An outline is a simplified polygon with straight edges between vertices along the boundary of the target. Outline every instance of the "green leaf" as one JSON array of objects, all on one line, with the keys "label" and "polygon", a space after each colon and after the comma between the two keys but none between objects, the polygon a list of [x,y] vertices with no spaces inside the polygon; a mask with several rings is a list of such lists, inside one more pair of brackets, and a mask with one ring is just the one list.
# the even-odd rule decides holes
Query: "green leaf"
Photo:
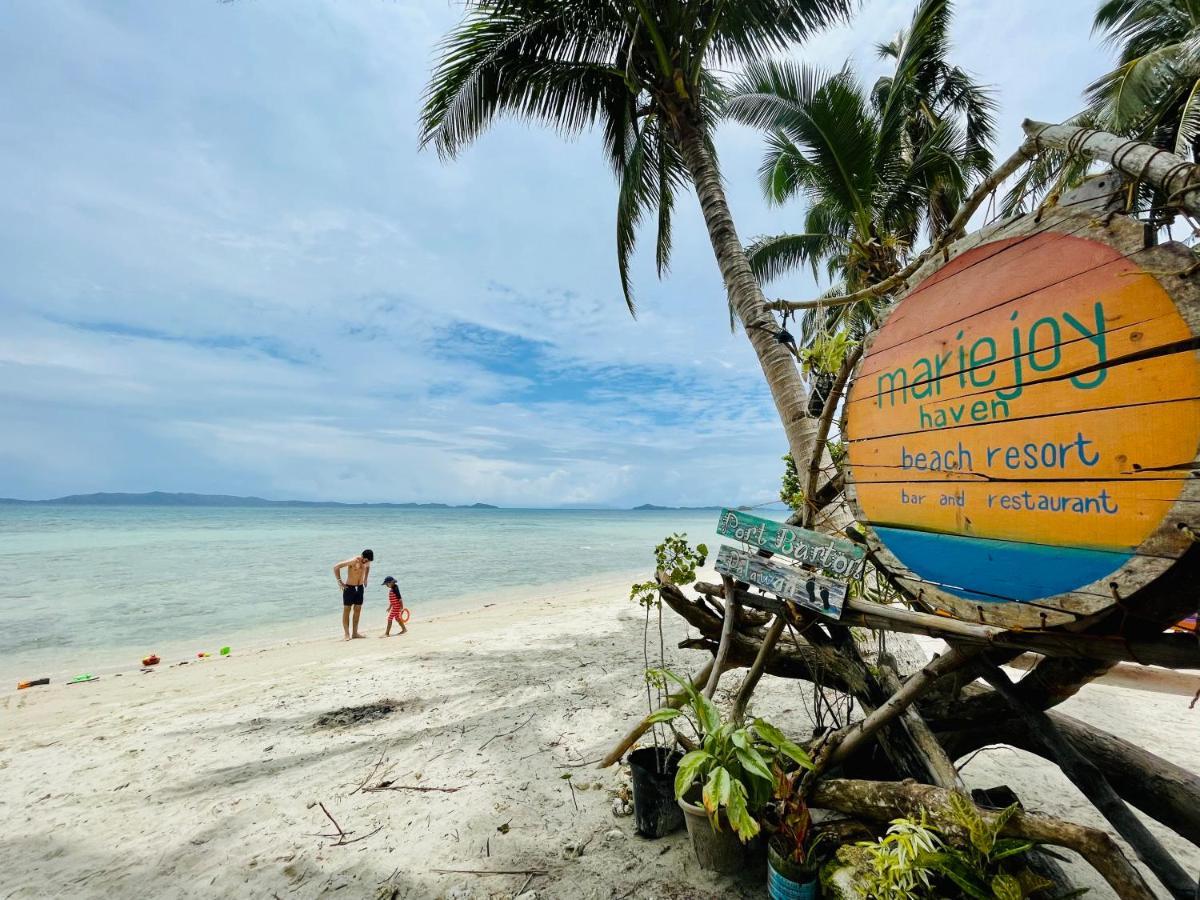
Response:
[{"label": "green leaf", "polygon": [[992,892],[997,900],[1023,900],[1024,892],[1019,881],[1010,874],[999,874],[993,878],[991,884]]},{"label": "green leaf", "polygon": [[744,844],[760,832],[760,826],[750,814],[747,807],[745,787],[738,780],[730,780],[730,792],[727,805],[727,813],[731,826]]},{"label": "green leaf", "polygon": [[710,816],[714,816],[720,807],[728,804],[731,791],[731,779],[728,771],[723,767],[717,766],[711,772],[702,792],[702,802]]},{"label": "green leaf", "polygon": [[680,799],[692,785],[700,774],[703,767],[713,761],[713,757],[708,753],[702,750],[695,750],[686,754],[680,761],[675,781],[675,796]]},{"label": "green leaf", "polygon": [[1025,897],[1054,888],[1054,882],[1026,868],[1018,872],[1016,876]]},{"label": "green leaf", "polygon": [[757,734],[765,741],[781,753],[803,767],[810,770],[814,768],[814,764],[809,754],[801,747],[786,738],[780,730],[768,722],[760,718],[754,720],[753,726]]},{"label": "green leaf", "polygon": [[652,713],[645,721],[649,724],[657,724],[670,721],[678,717],[682,714],[679,709],[663,708]]},{"label": "green leaf", "polygon": [[707,698],[693,689],[694,697],[691,704],[696,713],[702,731],[706,734],[712,734],[717,732],[721,726],[720,716],[714,704]]},{"label": "green leaf", "polygon": [[1016,839],[999,839],[994,843],[990,857],[994,862],[1025,853],[1036,846],[1035,842]]},{"label": "green leaf", "polygon": [[774,777],[768,765],[761,755],[753,748],[746,750],[739,748],[734,751],[737,759],[748,773],[764,780],[769,783],[773,783]]},{"label": "green leaf", "polygon": [[958,852],[949,851],[926,855],[921,861],[929,867],[934,869],[955,883],[966,895],[974,900],[993,900],[989,886],[979,878]]}]

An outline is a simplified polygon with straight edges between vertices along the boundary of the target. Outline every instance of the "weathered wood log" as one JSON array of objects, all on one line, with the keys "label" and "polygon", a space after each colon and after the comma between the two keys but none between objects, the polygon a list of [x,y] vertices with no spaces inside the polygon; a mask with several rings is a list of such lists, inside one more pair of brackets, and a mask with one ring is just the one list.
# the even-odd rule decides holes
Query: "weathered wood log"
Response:
[{"label": "weathered wood log", "polygon": [[1085,795],[1112,826],[1129,844],[1141,860],[1176,900],[1193,900],[1197,884],[1127,806],[1097,767],[1060,733],[1053,720],[1021,698],[1008,676],[997,666],[983,669],[984,678],[1010,703],[1020,719],[1033,731],[1063,772]]},{"label": "weathered wood log", "polygon": [[[1124,800],[1200,848],[1200,777],[1105,730],[1089,725],[1063,713],[1051,711],[1046,714],[1066,739],[1096,765]],[[1030,729],[1015,717],[982,723],[973,729],[940,734],[950,754],[959,759],[987,745],[1003,743],[1044,757],[1048,752]]]},{"label": "weathered wood log", "polygon": [[[652,726],[648,720],[652,712],[625,735],[611,751],[598,763],[597,768],[604,769],[619,761],[626,751]],[[692,680],[693,687],[697,688],[706,683],[712,671],[714,663],[711,659]],[[680,709],[686,700],[686,694],[682,691],[668,697],[667,703],[662,709]]]},{"label": "weathered wood log", "polygon": [[1094,129],[1076,126],[1048,124],[1027,119],[1021,124],[1026,134],[1039,148],[1048,147],[1075,155],[1081,155],[1107,164],[1133,178],[1146,181],[1170,197],[1173,204],[1195,215],[1200,214],[1200,168],[1191,161],[1146,143],[1142,143]]},{"label": "weathered wood log", "polygon": [[[966,838],[953,824],[937,814],[949,804],[949,791],[922,784],[828,779],[818,780],[810,797],[810,806],[883,823],[899,817],[919,816],[924,809],[932,815],[938,827],[960,839]],[[1019,811],[1005,825],[1001,832],[1004,836],[1036,841],[1074,850],[1099,872],[1122,900],[1153,900],[1153,892],[1113,839],[1105,832],[1035,813]],[[980,814],[989,819],[996,814],[982,809]]]},{"label": "weathered wood log", "polygon": [[[1126,801],[1200,846],[1200,778],[1117,737],[1057,713],[1049,713],[1070,740],[1096,764]],[[988,743],[1006,743],[1035,753],[1044,752],[1025,726],[1014,721],[1006,700],[983,686],[969,685],[953,694],[936,690],[921,698],[917,708],[956,759]],[[764,671],[779,677],[817,681],[816,670],[825,685],[861,698],[867,694],[867,685],[845,654],[806,647],[803,653],[781,644],[764,663]],[[1067,698],[1107,667],[1096,662],[1042,659],[1038,666],[1044,667],[1036,679],[1018,684],[1016,689],[1031,702],[1047,709]],[[751,666],[761,645],[753,640],[740,640],[736,632],[730,665]],[[704,616],[684,615],[701,633],[718,634],[722,620],[704,609]],[[671,606],[681,612],[692,604],[676,589]],[[706,641],[693,641],[688,645],[711,653],[716,645]],[[1172,609],[1178,609],[1178,601],[1172,601]]]}]

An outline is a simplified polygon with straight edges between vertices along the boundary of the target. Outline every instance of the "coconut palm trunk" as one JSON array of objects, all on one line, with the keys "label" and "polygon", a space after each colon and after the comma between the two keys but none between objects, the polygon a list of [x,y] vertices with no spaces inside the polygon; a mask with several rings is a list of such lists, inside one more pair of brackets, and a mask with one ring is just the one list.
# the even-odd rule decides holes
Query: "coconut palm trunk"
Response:
[{"label": "coconut palm trunk", "polygon": [[755,351],[785,431],[790,451],[795,460],[808,462],[815,450],[816,420],[807,416],[808,391],[791,352],[774,338],[778,328],[739,239],[718,170],[709,154],[702,130],[690,124],[678,128],[680,151],[693,183],[727,293],[729,303],[740,321]]}]

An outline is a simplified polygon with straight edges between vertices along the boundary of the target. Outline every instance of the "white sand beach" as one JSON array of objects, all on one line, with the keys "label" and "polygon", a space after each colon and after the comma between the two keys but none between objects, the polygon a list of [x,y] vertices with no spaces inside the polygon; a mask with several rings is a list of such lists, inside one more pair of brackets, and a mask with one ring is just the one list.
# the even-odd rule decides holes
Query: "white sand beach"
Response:
[{"label": "white sand beach", "polygon": [[[633,818],[614,816],[613,797],[629,783],[622,766],[599,772],[593,765],[645,711],[641,614],[628,600],[628,579],[607,579],[585,586],[530,589],[524,599],[427,619],[416,608],[409,635],[380,640],[380,608],[368,609],[369,639],[344,643],[334,610],[325,632],[278,646],[180,666],[168,658],[150,675],[133,670],[88,684],[7,691],[0,702],[0,865],[0,897],[219,897],[606,898],[765,897],[762,872],[726,880],[698,870],[683,832],[652,842],[633,835]],[[1093,684],[1062,708],[1192,769],[1200,768],[1200,708],[1189,711],[1186,696]],[[1024,753],[1003,749],[982,752],[963,772],[971,786],[1011,785],[1028,807],[1102,826],[1082,796],[1050,764]],[[766,677],[757,695],[757,709],[794,735],[807,735],[808,719],[798,684]],[[671,649],[685,629],[668,610],[668,658],[676,669],[692,671],[702,663],[699,654]],[[1200,872],[1200,850],[1150,824],[1188,869]],[[1071,872],[1099,898],[1113,895],[1080,863]],[[321,804],[348,835],[341,846]],[[382,782],[413,789],[362,790]],[[740,675],[730,674],[722,688],[737,686]],[[348,708],[373,707],[357,719]]]}]

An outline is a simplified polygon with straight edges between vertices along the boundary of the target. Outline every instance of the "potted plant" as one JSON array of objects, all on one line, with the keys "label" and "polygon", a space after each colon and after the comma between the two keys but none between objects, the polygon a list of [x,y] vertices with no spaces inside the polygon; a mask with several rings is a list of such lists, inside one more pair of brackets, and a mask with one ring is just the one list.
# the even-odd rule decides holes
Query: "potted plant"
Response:
[{"label": "potted plant", "polygon": [[[654,746],[640,748],[630,753],[628,758],[631,772],[635,830],[640,836],[656,839],[679,829],[684,823],[682,811],[675,800],[674,783],[682,753],[673,749],[667,741],[660,739],[658,732],[661,724],[674,716],[662,717],[661,712],[650,715]],[[674,584],[690,584],[696,579],[696,568],[704,565],[709,550],[702,542],[693,549],[688,543],[686,534],[675,533],[667,537],[655,548],[656,570]],[[650,676],[649,661],[650,610],[657,610],[660,665],[664,664],[661,600],[656,580],[635,584],[631,587],[630,598],[645,609],[645,618],[643,647],[647,668],[647,703],[652,711],[665,705],[667,697],[662,680]],[[654,686],[661,688],[656,699],[651,692]]]},{"label": "potted plant", "polygon": [[768,843],[768,893],[771,900],[811,900],[819,895],[818,877],[822,861],[816,852],[825,834],[813,835],[813,823],[811,813],[799,789],[799,783],[806,769],[802,767],[789,772],[778,769],[775,784],[778,823],[777,830]]},{"label": "potted plant", "polygon": [[1031,871],[1025,863],[1026,854],[1036,846],[1035,842],[998,836],[1004,825],[1017,810],[1016,803],[986,820],[965,794],[953,792],[947,809],[936,811],[950,828],[939,828],[929,822],[926,811],[919,817],[894,819],[884,836],[876,841],[843,846],[824,879],[833,896],[888,900],[916,897],[961,897],[973,900],[1020,900],[1043,895],[1055,885]]},{"label": "potted plant", "polygon": [[800,355],[804,371],[813,376],[813,386],[808,401],[807,412],[809,416],[815,418],[820,417],[848,353],[858,343],[846,332],[842,331],[833,334],[817,337]]},{"label": "potted plant", "polygon": [[685,680],[667,670],[654,670],[649,674],[658,679],[670,678],[681,686],[687,697],[683,710],[662,710],[656,716],[662,722],[684,719],[694,730],[697,746],[681,758],[674,788],[698,862],[703,868],[724,873],[736,872],[746,865],[748,851],[762,830],[757,818],[772,796],[775,780],[771,765],[782,756],[801,766],[811,767],[812,761],[804,750],[785,738],[778,729],[761,719],[742,727],[722,720],[714,704]]}]

